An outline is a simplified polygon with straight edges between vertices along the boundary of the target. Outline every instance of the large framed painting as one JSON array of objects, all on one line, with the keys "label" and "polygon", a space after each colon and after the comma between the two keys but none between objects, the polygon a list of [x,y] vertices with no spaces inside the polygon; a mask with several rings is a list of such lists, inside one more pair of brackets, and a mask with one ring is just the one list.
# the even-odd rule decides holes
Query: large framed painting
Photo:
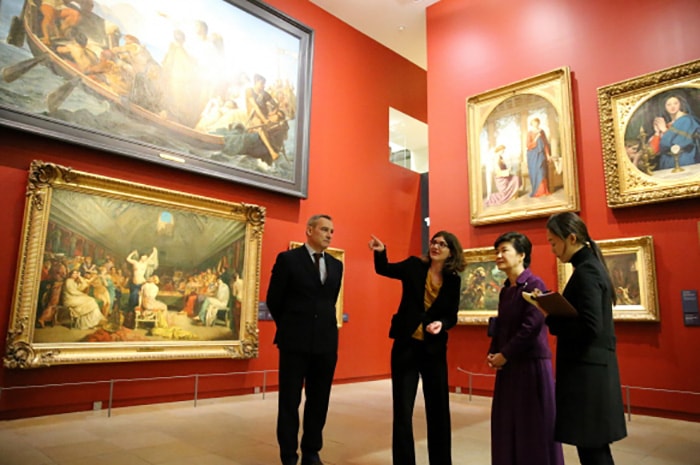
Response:
[{"label": "large framed painting", "polygon": [[261,245],[266,209],[254,205],[221,201],[95,175],[35,160],[30,167],[22,236],[4,362],[8,368],[30,368],[64,364],[206,358],[255,358],[259,352],[257,320]]},{"label": "large framed painting", "polygon": [[[336,303],[336,314],[337,324],[338,328],[342,327],[343,323],[343,312],[344,290],[344,276],[341,282],[341,286],[339,294]],[[343,267],[345,264],[345,251],[341,249],[329,247],[324,251],[326,252],[343,263]],[[291,241],[289,245],[289,250],[302,246],[303,242]]]},{"label": "large framed painting", "polygon": [[700,60],[691,62],[606,86],[598,89],[598,100],[607,196],[607,202],[610,207],[624,207],[700,196]]},{"label": "large framed painting", "polygon": [[77,0],[73,1],[1,0],[0,5],[0,124],[130,157],[229,180],[298,197],[306,197],[309,143],[309,119],[313,46],[313,30],[258,0],[203,0],[193,3],[164,0]]},{"label": "large framed painting", "polygon": [[577,211],[579,207],[570,72],[567,66],[558,69],[467,98],[467,122],[471,223],[475,225],[504,222],[544,216],[563,211]]},{"label": "large framed painting", "polygon": [[458,324],[487,325],[489,317],[497,316],[500,289],[508,276],[496,267],[496,254],[493,247],[482,247],[484,248],[465,249],[463,253],[467,264],[465,269],[461,274],[462,279],[460,301],[458,315]]},{"label": "large framed painting", "polygon": [[[611,277],[617,301],[613,308],[613,317],[615,321],[633,321],[660,322],[655,263],[652,235],[636,237],[597,241],[602,253]],[[563,290],[573,271],[571,264],[557,260],[559,291]]]}]

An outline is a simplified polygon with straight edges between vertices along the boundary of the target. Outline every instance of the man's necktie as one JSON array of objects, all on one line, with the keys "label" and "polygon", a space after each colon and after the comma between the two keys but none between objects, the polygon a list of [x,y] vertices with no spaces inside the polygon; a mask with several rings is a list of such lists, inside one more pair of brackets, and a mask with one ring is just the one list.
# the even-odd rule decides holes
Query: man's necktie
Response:
[{"label": "man's necktie", "polygon": [[320,262],[321,256],[322,258],[322,253],[315,253],[313,254],[315,266],[319,277],[319,279],[321,279]]}]

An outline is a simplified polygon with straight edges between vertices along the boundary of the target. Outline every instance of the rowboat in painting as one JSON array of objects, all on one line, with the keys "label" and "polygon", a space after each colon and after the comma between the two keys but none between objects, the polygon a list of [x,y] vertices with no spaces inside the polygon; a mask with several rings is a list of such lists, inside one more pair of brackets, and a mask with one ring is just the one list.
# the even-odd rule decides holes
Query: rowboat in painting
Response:
[{"label": "rowboat in painting", "polygon": [[[68,41],[64,39],[49,41],[42,35],[40,1],[25,0],[21,16],[13,18],[7,43],[20,47],[26,42],[34,58],[7,66],[2,71],[3,79],[8,82],[19,78],[32,67],[40,64],[48,67],[56,74],[66,79],[65,83],[47,95],[47,104],[49,115],[56,111],[77,86],[81,86],[86,91],[96,97],[110,102],[112,106],[125,113],[168,133],[182,141],[204,149],[221,150],[224,145],[224,136],[202,131],[176,121],[165,112],[146,108],[128,95],[120,94],[106,83],[79,69],[76,64],[57,51],[57,45]],[[80,30],[86,34],[92,46],[108,51],[113,45],[105,31],[105,20],[91,11],[81,11]]]}]

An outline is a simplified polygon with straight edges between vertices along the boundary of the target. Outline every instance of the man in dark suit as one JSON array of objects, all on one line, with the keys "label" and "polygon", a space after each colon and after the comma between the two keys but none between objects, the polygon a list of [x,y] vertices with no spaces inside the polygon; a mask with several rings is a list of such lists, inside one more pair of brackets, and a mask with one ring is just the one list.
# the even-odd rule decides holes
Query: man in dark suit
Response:
[{"label": "man in dark suit", "polygon": [[322,465],[319,454],[323,444],[322,432],[326,419],[332,382],[337,361],[338,331],[335,306],[340,291],[343,269],[342,263],[325,252],[330,243],[334,232],[332,220],[328,215],[314,215],[308,220],[306,229],[307,241],[303,246],[279,254],[273,267],[267,294],[267,305],[276,324],[275,342],[279,350],[279,394],[277,428],[277,434],[282,465],[296,465],[298,458],[299,409],[303,386],[306,399],[303,418],[303,433],[301,441],[302,465]]}]

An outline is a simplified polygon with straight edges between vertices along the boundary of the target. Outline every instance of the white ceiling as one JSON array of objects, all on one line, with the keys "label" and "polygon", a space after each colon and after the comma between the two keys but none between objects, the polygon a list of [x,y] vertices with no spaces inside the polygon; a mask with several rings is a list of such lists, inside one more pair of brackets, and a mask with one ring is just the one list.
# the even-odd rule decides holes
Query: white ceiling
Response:
[{"label": "white ceiling", "polygon": [[[422,68],[427,70],[426,8],[440,0],[309,0],[339,19]],[[390,109],[388,122],[390,142],[407,148],[412,152],[411,170],[421,173],[428,171],[429,167],[428,140],[428,130],[426,124],[400,112]]]},{"label": "white ceiling", "polygon": [[440,0],[310,0],[310,1],[376,41],[380,43],[424,69],[427,69],[426,30],[426,19],[425,12],[426,8]]}]

